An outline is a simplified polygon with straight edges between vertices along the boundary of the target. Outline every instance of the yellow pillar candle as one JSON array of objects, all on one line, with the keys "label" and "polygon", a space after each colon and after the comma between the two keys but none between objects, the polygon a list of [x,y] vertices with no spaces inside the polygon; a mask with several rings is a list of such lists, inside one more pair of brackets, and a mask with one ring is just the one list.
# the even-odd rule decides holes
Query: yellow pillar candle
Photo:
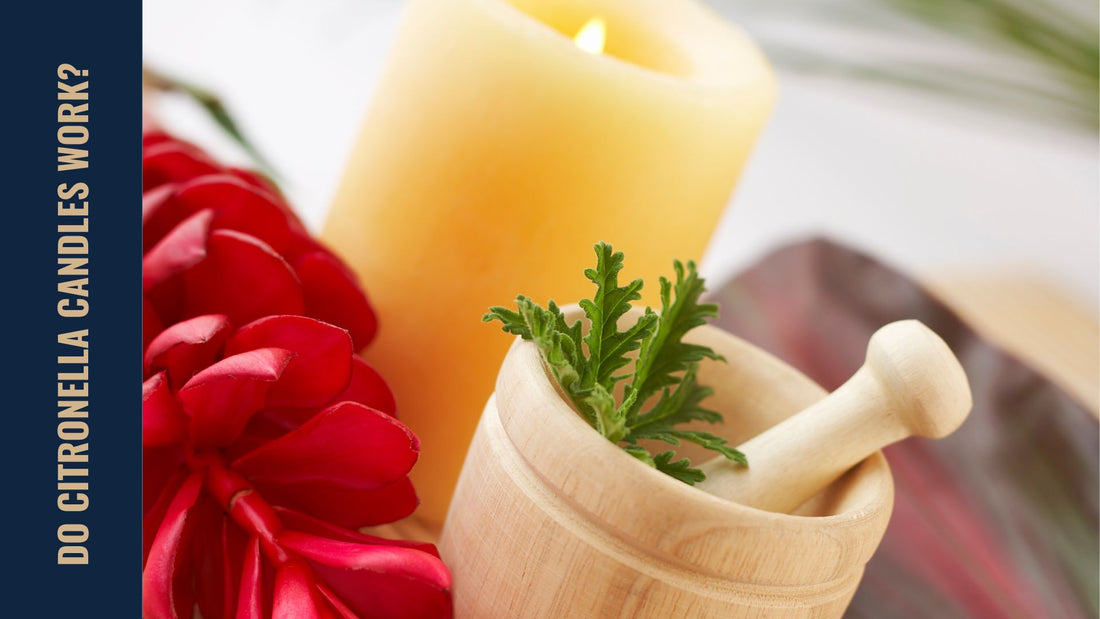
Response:
[{"label": "yellow pillar candle", "polygon": [[645,277],[647,302],[655,301],[658,275],[670,275],[672,259],[699,259],[773,102],[773,78],[765,58],[744,34],[692,0],[410,0],[391,54],[323,234],[360,274],[380,318],[379,337],[366,354],[395,390],[400,416],[422,439],[421,457],[412,474],[423,503],[418,514],[429,523],[441,523],[477,420],[511,338],[479,320],[489,305],[509,304],[518,293],[568,304],[594,292],[581,273],[594,262],[593,243],[605,239],[627,255],[623,278]]}]

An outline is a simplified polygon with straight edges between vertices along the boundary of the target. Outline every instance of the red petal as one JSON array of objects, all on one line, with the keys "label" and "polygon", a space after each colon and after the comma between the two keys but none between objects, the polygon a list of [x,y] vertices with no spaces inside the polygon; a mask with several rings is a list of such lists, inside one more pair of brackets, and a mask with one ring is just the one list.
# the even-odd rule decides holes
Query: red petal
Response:
[{"label": "red petal", "polygon": [[236,230],[259,239],[281,254],[291,246],[292,237],[298,232],[293,231],[285,209],[276,203],[280,199],[231,175],[220,174],[203,176],[177,186],[175,193],[158,200],[150,200],[143,212],[143,244],[147,249],[165,236],[181,221],[202,210],[210,210],[215,213],[211,228]]},{"label": "red petal", "polygon": [[197,446],[226,446],[237,438],[252,415],[263,407],[268,389],[279,377],[292,356],[289,351],[267,348],[247,352],[224,359],[195,375],[179,390],[178,397],[185,411],[191,416],[191,436]]},{"label": "red petal", "polygon": [[181,442],[185,438],[188,420],[171,392],[164,372],[160,372],[143,383],[142,406],[142,443],[144,447],[156,447]]},{"label": "red petal", "polygon": [[[267,177],[261,173],[252,170],[233,167],[226,169],[226,173],[230,174],[246,183],[264,191],[271,193],[279,199],[278,204],[285,204],[283,197],[278,187]],[[295,214],[292,218],[292,225],[298,229],[305,230]],[[292,215],[292,211],[287,207],[286,211]]]},{"label": "red petal", "polygon": [[147,374],[165,370],[173,385],[181,385],[199,371],[215,362],[221,355],[223,346],[229,336],[231,325],[226,316],[216,314],[199,316],[175,324],[164,331],[148,345],[145,355],[145,370]]},{"label": "red petal", "polygon": [[281,377],[268,394],[268,406],[307,406],[324,404],[348,385],[352,371],[352,342],[345,330],[305,316],[283,315],[262,318],[240,328],[226,344],[226,355],[263,347],[276,347],[292,351],[295,355]]},{"label": "red petal", "polygon": [[360,490],[317,484],[282,485],[273,483],[256,483],[257,487],[272,505],[287,507],[309,513],[339,526],[353,529],[392,522],[412,514],[419,502],[411,481],[405,477],[385,486],[372,490]]},{"label": "red petal", "polygon": [[238,443],[234,444],[231,449],[232,454],[228,456],[231,460],[255,449],[261,445],[296,429],[320,413],[322,409],[315,407],[281,407],[275,408],[267,407],[252,418]]},{"label": "red petal", "polygon": [[[163,209],[174,193],[177,187],[177,183],[168,183],[147,191],[142,194],[142,214],[143,230],[145,225],[145,221],[150,218],[155,217],[158,212]],[[169,231],[166,229],[154,239],[143,237],[143,253],[146,252]],[[178,219],[173,225],[178,224]]]},{"label": "red petal", "polygon": [[143,295],[143,308],[142,312],[143,330],[143,350],[148,347],[149,343],[164,329],[163,324],[153,304],[148,298]]},{"label": "red petal", "polygon": [[225,313],[234,324],[244,324],[263,316],[275,314],[302,314],[304,308],[300,284],[287,263],[266,244],[250,236],[230,230],[216,230],[211,232],[207,244],[207,258],[185,273],[185,316],[216,313]]},{"label": "red petal", "polygon": [[274,510],[246,479],[237,472],[227,468],[220,457],[206,458],[206,487],[220,505],[227,506],[229,515],[242,529],[259,538],[264,555],[277,564],[281,564],[288,559],[284,551],[275,544],[275,538],[282,528],[282,524]]},{"label": "red petal", "polygon": [[398,540],[379,537],[363,533],[353,529],[347,529],[335,525],[330,522],[296,511],[285,508],[274,508],[286,529],[310,534],[335,540],[364,544],[381,545],[390,545],[416,549],[439,558],[438,551],[434,544],[409,540]]},{"label": "red petal", "polygon": [[412,431],[392,417],[353,402],[344,402],[327,409],[294,431],[267,443],[237,459],[233,466],[254,483],[285,485],[317,484],[362,490],[377,489],[405,476],[418,459],[419,443]]},{"label": "red petal", "polygon": [[278,569],[276,578],[273,617],[301,619],[321,619],[325,616],[317,604],[315,584],[310,569],[300,562],[291,562]]},{"label": "red petal", "polygon": [[450,573],[438,557],[412,548],[389,545],[375,545],[335,540],[296,531],[285,530],[277,539],[282,546],[317,564],[338,568],[375,573],[417,580],[441,590],[449,589],[451,582]]},{"label": "red petal", "polygon": [[354,611],[344,604],[332,590],[320,583],[316,583],[316,588],[321,595],[328,603],[331,608],[339,619],[361,619]]},{"label": "red petal", "polygon": [[346,268],[340,260],[326,251],[312,251],[301,256],[294,261],[293,267],[301,283],[305,300],[305,314],[347,329],[351,334],[356,350],[361,350],[371,342],[377,330],[377,319],[355,275]]},{"label": "red petal", "polygon": [[346,389],[331,400],[330,405],[345,401],[357,402],[390,415],[396,416],[396,403],[392,392],[385,380],[375,369],[356,355],[353,359],[352,375]]},{"label": "red petal", "polygon": [[142,162],[143,184],[143,192],[168,182],[188,180],[201,175],[219,172],[222,168],[195,147],[185,143],[173,140],[153,144],[144,149]]},{"label": "red petal", "polygon": [[345,604],[364,617],[450,617],[452,612],[450,593],[451,579],[449,571],[437,557],[414,549],[391,546],[376,546],[331,540],[286,530],[280,537],[280,544],[308,559],[317,577],[336,593]]},{"label": "red petal", "polygon": [[[256,448],[260,444],[283,435],[299,427],[320,412],[317,407],[273,407],[269,406],[253,417],[240,441],[233,445],[230,460]],[[361,403],[374,409],[396,417],[396,406],[393,394],[385,381],[377,371],[358,356],[352,356],[352,375],[347,388],[328,402],[328,407],[346,401]]]},{"label": "red petal", "polygon": [[167,281],[173,276],[200,264],[207,256],[211,222],[214,214],[210,211],[203,211],[193,215],[176,227],[144,256],[142,262],[142,280],[143,290],[150,290],[155,286]]},{"label": "red petal", "polygon": [[274,197],[274,202],[283,212],[294,235],[291,241],[292,245],[287,255],[298,256],[301,252],[298,248],[303,242],[311,239],[306,227],[301,221],[297,214],[287,203],[285,197],[278,186],[269,178],[261,173],[251,170],[239,168],[228,168],[227,173],[265,192]]},{"label": "red petal", "polygon": [[193,526],[190,517],[202,487],[202,475],[192,474],[185,482],[171,503],[154,540],[143,573],[143,619],[191,619],[194,602],[191,577],[190,548]]},{"label": "red petal", "polygon": [[144,150],[153,145],[167,142],[176,141],[173,137],[162,130],[154,127],[147,128],[149,129],[143,128],[142,141],[142,148]]},{"label": "red petal", "polygon": [[263,593],[262,559],[259,539],[254,537],[249,542],[246,548],[241,575],[240,588],[236,613],[236,619],[263,619],[267,616],[264,611],[265,607]]},{"label": "red petal", "polygon": [[232,617],[237,606],[237,598],[245,541],[242,531],[226,517],[223,511],[207,494],[199,499],[194,513],[195,525],[195,536],[192,546],[195,563],[193,573],[199,610],[202,617],[212,619],[228,619]]},{"label": "red petal", "polygon": [[143,509],[142,529],[143,541],[143,566],[144,566],[156,535],[171,503],[189,474],[185,468],[180,467],[162,484],[158,485],[159,495]]},{"label": "red petal", "polygon": [[161,447],[145,447],[142,451],[143,512],[147,512],[154,504],[172,478],[182,469],[184,462],[181,445],[174,444]]},{"label": "red petal", "polygon": [[[280,437],[296,429],[319,414],[325,408],[347,401],[357,401],[395,417],[392,394],[379,375],[356,356],[353,361],[352,379],[348,389],[334,397],[325,407],[274,407],[268,406],[252,417],[241,436],[226,452],[226,458],[233,460],[276,438]],[[361,365],[369,369],[359,379],[362,383],[356,384],[358,372],[356,368]]]},{"label": "red petal", "polygon": [[[252,416],[239,438],[224,450],[226,459],[231,461],[296,428],[320,411],[316,407],[304,408],[275,408],[267,407]],[[292,417],[285,419],[283,415],[289,411]],[[300,417],[301,421],[295,422],[291,421]]]}]

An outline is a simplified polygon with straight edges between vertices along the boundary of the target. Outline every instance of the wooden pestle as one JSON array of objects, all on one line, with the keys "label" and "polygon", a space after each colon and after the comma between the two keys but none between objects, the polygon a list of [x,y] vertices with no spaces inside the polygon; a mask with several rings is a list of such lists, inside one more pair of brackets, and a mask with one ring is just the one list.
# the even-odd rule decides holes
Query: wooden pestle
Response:
[{"label": "wooden pestle", "polygon": [[749,468],[737,466],[720,456],[701,465],[708,478],[695,487],[731,501],[774,512],[789,513],[868,456],[882,448],[911,435],[940,439],[954,431],[966,418],[972,403],[967,379],[959,363],[942,339],[917,320],[906,320],[888,324],[875,332],[869,341],[865,363],[847,382],[823,399],[756,436],[739,447],[749,460]]}]

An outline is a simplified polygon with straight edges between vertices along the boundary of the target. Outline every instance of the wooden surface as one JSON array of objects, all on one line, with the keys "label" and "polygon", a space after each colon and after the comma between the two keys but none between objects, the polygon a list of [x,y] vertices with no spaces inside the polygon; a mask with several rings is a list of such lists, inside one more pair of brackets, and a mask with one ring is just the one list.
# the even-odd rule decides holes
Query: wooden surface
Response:
[{"label": "wooden surface", "polygon": [[990,274],[944,273],[930,273],[920,278],[922,283],[954,309],[969,324],[982,335],[1053,380],[1095,414],[1100,413],[1100,325],[1096,310],[1050,281],[1038,276],[1014,273]]},{"label": "wooden surface", "polygon": [[[1094,310],[1041,279],[1016,275],[1000,277],[939,274],[920,278],[922,282],[950,305],[981,334],[1050,377],[1096,413],[1100,379],[1100,331]],[[466,533],[453,532],[454,538],[485,539],[487,544],[500,535],[500,513],[493,504],[480,515],[486,519],[479,523],[472,519],[462,526]],[[379,534],[438,542],[440,531],[411,519],[374,529]],[[834,494],[824,493],[801,507],[800,514],[832,513],[838,510],[837,496],[846,495],[840,488],[852,478],[848,476],[833,486]],[[460,570],[456,577],[459,617],[485,616],[468,612],[470,592],[463,583],[473,578]],[[781,364],[775,363],[758,370],[767,375],[767,380],[799,382],[800,375]],[[752,403],[743,402],[738,405],[737,423],[747,423],[746,435],[750,436],[762,430],[764,425],[747,412]],[[742,377],[731,377],[719,390],[740,390]],[[553,587],[569,587],[577,578],[558,575]],[[445,553],[461,552],[461,545],[453,538]],[[801,610],[773,608],[774,613],[801,615]],[[628,612],[631,607],[608,612],[609,617]],[[484,586],[474,584],[477,596],[484,594]],[[494,553],[491,545],[479,552]],[[499,616],[516,616],[506,611]],[[515,568],[514,561],[508,561],[509,568]],[[524,575],[522,566],[517,574]]]},{"label": "wooden surface", "polygon": [[862,460],[886,446],[912,435],[939,439],[954,431],[964,421],[972,406],[969,384],[960,364],[942,339],[917,320],[908,320],[891,323],[878,330],[869,341],[866,363],[843,385],[827,397],[738,446],[750,461],[750,467],[735,466],[720,455],[701,466],[708,477],[696,487],[712,494],[769,511],[789,513]]},{"label": "wooden surface", "polygon": [[[755,509],[708,494],[650,469],[592,431],[557,394],[532,344],[522,342],[513,347],[501,371],[494,400],[487,405],[463,470],[439,548],[453,573],[456,617],[479,617],[838,617],[844,610],[886,527],[894,491],[884,457],[874,454],[793,515]],[[716,389],[711,404],[724,412],[727,423],[713,429],[736,445],[825,396],[819,387],[780,361],[716,329],[704,328],[693,334],[713,346],[730,364],[704,363],[699,381]]]}]

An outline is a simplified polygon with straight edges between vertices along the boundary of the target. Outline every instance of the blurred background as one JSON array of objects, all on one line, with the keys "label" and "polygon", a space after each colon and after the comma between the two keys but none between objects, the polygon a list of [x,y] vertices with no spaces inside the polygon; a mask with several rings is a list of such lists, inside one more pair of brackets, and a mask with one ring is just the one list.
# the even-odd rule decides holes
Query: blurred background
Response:
[{"label": "blurred background", "polygon": [[[778,68],[780,88],[779,102],[706,257],[705,272],[718,279],[740,269],[780,239],[820,232],[870,251],[916,274],[969,276],[1014,274],[1042,279],[1095,312],[1100,300],[1100,226],[1097,125],[1096,3],[1085,0],[785,0],[781,2],[705,1],[756,37]],[[216,93],[253,144],[269,160],[291,200],[314,231],[321,225],[394,34],[402,3],[394,0],[240,1],[196,0],[187,3],[147,0],[144,5],[144,56],[148,67]],[[168,98],[160,109],[168,127],[235,161],[248,160],[201,110],[183,98]]]},{"label": "blurred background", "polygon": [[[728,280],[778,244],[821,234],[876,256],[927,285],[1005,347],[1052,374],[1095,411],[1100,387],[1100,327],[1100,176],[1097,125],[1097,3],[1086,0],[704,0],[755,37],[778,68],[778,104],[711,243],[702,268],[712,283]],[[266,159],[289,198],[314,232],[320,230],[393,38],[403,3],[395,0],[193,0],[187,3],[147,0],[142,4],[145,67],[216,95],[251,145]],[[161,96],[157,113],[168,129],[203,145],[228,161],[248,164],[253,160],[190,96]]]}]

